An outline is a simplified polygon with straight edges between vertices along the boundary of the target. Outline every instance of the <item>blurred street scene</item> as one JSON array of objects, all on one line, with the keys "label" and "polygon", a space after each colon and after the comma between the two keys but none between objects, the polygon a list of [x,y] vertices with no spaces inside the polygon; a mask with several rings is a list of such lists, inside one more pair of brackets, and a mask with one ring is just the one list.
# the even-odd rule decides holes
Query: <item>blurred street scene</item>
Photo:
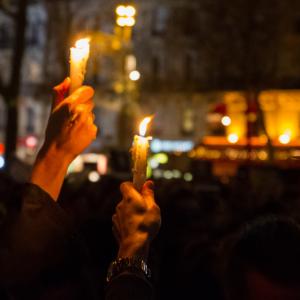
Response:
[{"label": "blurred street scene", "polygon": [[[131,144],[139,123],[145,116],[155,115],[149,135],[153,136],[148,164],[148,176],[155,181],[158,201],[162,211],[163,226],[154,248],[152,257],[158,290],[157,299],[182,299],[189,290],[191,299],[196,287],[191,279],[201,268],[203,299],[220,299],[220,278],[222,271],[223,247],[240,225],[262,214],[271,213],[300,217],[300,2],[295,0],[235,0],[229,1],[213,0],[140,0],[124,2],[113,0],[2,0],[0,6],[0,191],[6,194],[28,179],[33,162],[42,143],[51,107],[53,87],[69,75],[69,61],[70,49],[77,39],[88,36],[91,40],[91,52],[85,83],[95,89],[95,110],[96,122],[100,129],[98,137],[86,152],[78,157],[70,166],[61,197],[61,203],[66,210],[72,212],[81,225],[83,234],[91,247],[96,271],[104,283],[107,266],[113,256],[115,246],[111,232],[111,216],[119,198],[119,184],[125,180],[131,180]],[[107,244],[98,244],[93,238],[101,233],[106,237]],[[6,204],[0,202],[0,220],[7,213]]]}]

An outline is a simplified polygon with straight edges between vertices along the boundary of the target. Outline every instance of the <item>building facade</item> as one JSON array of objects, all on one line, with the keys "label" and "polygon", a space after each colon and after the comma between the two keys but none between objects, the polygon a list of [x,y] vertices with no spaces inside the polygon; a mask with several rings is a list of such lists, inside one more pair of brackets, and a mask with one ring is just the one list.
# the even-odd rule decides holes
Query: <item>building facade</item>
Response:
[{"label": "building facade", "polygon": [[[298,51],[300,44],[300,7],[296,2],[288,7],[261,7],[253,30],[253,34],[250,39],[244,39],[242,32],[247,29],[247,12],[235,5],[225,5],[218,1],[213,2],[206,0],[137,0],[124,3],[134,5],[137,10],[136,23],[133,29],[130,45],[124,48],[116,26],[115,9],[120,2],[115,0],[89,0],[84,2],[74,1],[54,1],[47,4],[31,4],[28,11],[27,50],[24,58],[22,95],[19,100],[20,109],[19,132],[20,140],[34,134],[41,142],[50,107],[51,99],[50,92],[52,86],[64,78],[68,73],[68,49],[77,37],[88,34],[93,37],[91,58],[88,66],[87,82],[95,87],[96,91],[95,97],[97,122],[101,129],[101,135],[93,146],[93,150],[98,151],[106,147],[119,147],[120,127],[127,130],[129,140],[137,126],[134,120],[149,114],[155,115],[152,133],[157,138],[163,140],[185,140],[197,142],[211,132],[207,124],[207,114],[215,104],[223,100],[218,91],[246,89],[246,77],[262,89],[279,88],[300,88],[300,56]],[[2,70],[10,69],[7,65],[11,54],[11,45],[13,27],[5,15],[0,15],[0,64]],[[141,74],[141,79],[133,84],[127,77],[124,58],[134,55],[136,59],[136,68]],[[0,143],[4,141],[5,107],[0,99]],[[285,14],[280,14],[279,9],[284,10]],[[2,76],[7,76],[7,72],[2,72]],[[124,123],[132,123],[131,128]],[[261,68],[249,68],[254,65]]]}]

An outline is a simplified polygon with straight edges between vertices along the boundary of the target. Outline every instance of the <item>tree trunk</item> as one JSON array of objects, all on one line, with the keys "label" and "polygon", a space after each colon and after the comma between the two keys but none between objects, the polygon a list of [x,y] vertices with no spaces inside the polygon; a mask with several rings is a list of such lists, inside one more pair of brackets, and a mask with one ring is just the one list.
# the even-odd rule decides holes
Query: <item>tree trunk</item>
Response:
[{"label": "tree trunk", "polygon": [[28,0],[18,0],[18,11],[17,15],[15,19],[16,29],[13,48],[12,62],[11,64],[12,68],[10,80],[8,85],[7,92],[4,98],[7,106],[7,115],[5,147],[6,171],[10,171],[10,164],[16,152],[18,131],[18,100],[20,92],[22,76],[22,63],[25,50],[25,41],[27,20],[27,16],[26,16],[28,4]]}]

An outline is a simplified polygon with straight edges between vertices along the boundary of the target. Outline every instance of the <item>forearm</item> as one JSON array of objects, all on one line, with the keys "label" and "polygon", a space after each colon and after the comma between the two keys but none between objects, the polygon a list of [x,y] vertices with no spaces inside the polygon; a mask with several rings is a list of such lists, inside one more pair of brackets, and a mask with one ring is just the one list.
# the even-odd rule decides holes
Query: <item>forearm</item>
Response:
[{"label": "forearm", "polygon": [[147,238],[142,238],[144,239],[134,239],[130,241],[126,242],[122,242],[119,247],[118,256],[118,258],[133,257],[138,257],[142,258],[145,262],[148,260],[149,248],[149,242]]},{"label": "forearm", "polygon": [[67,170],[69,165],[72,160],[62,155],[54,149],[46,149],[42,148],[39,153],[33,168],[31,177],[30,182],[40,187],[51,196],[54,201],[57,201]]},{"label": "forearm", "polygon": [[64,255],[66,240],[70,239],[73,233],[73,223],[67,214],[51,198],[51,197],[40,188],[31,184],[27,184],[23,192],[22,203],[20,210],[13,218],[11,223],[7,224],[3,237],[3,242],[0,247],[0,263],[1,267],[0,274],[0,281],[8,284],[19,281],[23,282],[39,273],[45,266],[57,264]]}]

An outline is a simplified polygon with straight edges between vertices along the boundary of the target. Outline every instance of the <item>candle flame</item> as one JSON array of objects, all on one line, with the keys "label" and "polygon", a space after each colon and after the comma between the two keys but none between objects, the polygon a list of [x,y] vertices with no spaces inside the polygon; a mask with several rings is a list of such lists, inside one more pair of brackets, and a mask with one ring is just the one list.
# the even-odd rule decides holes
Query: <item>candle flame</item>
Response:
[{"label": "candle flame", "polygon": [[147,129],[148,124],[151,122],[152,118],[153,117],[146,117],[140,124],[139,130],[140,132],[140,136],[145,136]]},{"label": "candle flame", "polygon": [[90,40],[89,38],[86,38],[78,40],[75,44],[75,47],[78,49],[85,49],[89,48],[90,44]]}]

